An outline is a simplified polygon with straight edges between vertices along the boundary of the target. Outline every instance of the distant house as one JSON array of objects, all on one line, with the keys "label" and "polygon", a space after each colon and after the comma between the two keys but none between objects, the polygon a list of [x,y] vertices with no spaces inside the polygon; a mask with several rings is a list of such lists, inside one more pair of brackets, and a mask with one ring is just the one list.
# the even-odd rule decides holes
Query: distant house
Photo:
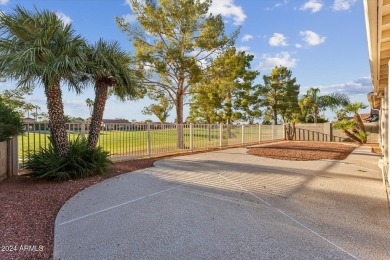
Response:
[{"label": "distant house", "polygon": [[103,119],[102,122],[104,124],[116,124],[131,123],[128,120],[124,119]]},{"label": "distant house", "polygon": [[[369,112],[371,113],[364,113],[360,114],[361,117],[363,121],[371,123],[372,122],[377,122],[379,119],[379,110],[373,109]],[[352,116],[348,116],[350,117],[345,117],[341,118],[344,119],[349,120],[355,118]]]},{"label": "distant house", "polygon": [[[362,119],[362,120],[366,120],[370,118],[371,118],[371,114],[369,113],[364,113],[360,114],[360,115]],[[355,118],[352,116],[348,116],[350,117],[343,117],[342,119],[348,120],[353,119]]]},{"label": "distant house", "polygon": [[103,119],[102,122],[102,127],[106,130],[119,130],[124,128],[123,125],[124,124],[129,124],[130,122],[128,120],[124,119]]},{"label": "distant house", "polygon": [[32,118],[24,118],[23,120],[24,126],[24,130],[27,131],[34,131],[36,126],[35,127],[36,120]]},{"label": "distant house", "polygon": [[23,121],[23,123],[28,124],[33,124],[37,122],[35,119],[31,118],[24,118]]}]

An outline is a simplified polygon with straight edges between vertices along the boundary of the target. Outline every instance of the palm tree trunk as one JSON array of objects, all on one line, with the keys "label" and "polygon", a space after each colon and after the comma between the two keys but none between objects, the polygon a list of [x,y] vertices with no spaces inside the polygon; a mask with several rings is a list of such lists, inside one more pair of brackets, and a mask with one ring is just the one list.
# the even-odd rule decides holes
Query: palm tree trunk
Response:
[{"label": "palm tree trunk", "polygon": [[108,87],[104,85],[98,86],[98,84],[95,88],[95,99],[93,107],[92,115],[89,133],[88,140],[88,148],[92,148],[96,147],[97,143],[98,143],[103,116],[106,102],[107,99]]},{"label": "palm tree trunk", "polygon": [[345,129],[343,129],[344,133],[350,138],[355,141],[359,142],[361,144],[363,143],[362,140],[361,140],[358,138],[352,133]]},{"label": "palm tree trunk", "polygon": [[57,83],[51,86],[45,85],[45,94],[47,98],[47,104],[49,119],[49,123],[52,143],[60,156],[63,157],[69,153],[69,147],[68,136],[66,131],[64,115],[64,111],[62,99],[62,92],[60,86],[59,80]]},{"label": "palm tree trunk", "polygon": [[361,117],[358,113],[355,113],[354,115],[354,119],[356,123],[358,129],[364,132],[366,132],[365,127],[363,121]]}]

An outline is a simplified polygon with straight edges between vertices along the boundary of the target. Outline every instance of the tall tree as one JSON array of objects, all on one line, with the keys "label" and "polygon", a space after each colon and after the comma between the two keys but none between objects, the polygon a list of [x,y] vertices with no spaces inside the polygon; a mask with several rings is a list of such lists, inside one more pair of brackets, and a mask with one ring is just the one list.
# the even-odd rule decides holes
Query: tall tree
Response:
[{"label": "tall tree", "polygon": [[201,119],[207,123],[222,122],[229,124],[236,120],[246,120],[252,122],[256,118],[260,117],[261,111],[252,106],[254,99],[252,93],[254,88],[253,83],[259,72],[250,70],[250,63],[255,57],[244,52],[237,52],[235,48],[231,48],[212,62],[212,66],[209,68],[208,75],[202,82],[192,89],[192,101],[190,113],[190,119],[195,121]]},{"label": "tall tree", "polygon": [[328,95],[319,96],[320,90],[319,88],[310,88],[304,96],[298,102],[305,116],[306,120],[308,115],[312,115],[314,120],[314,124],[318,122],[318,116],[321,111],[325,111],[328,108],[335,112],[338,107],[347,105],[350,102],[348,97],[346,95],[337,93],[332,93]]},{"label": "tall tree", "polygon": [[41,83],[44,87],[44,91],[47,98],[47,107],[49,116],[50,124],[51,139],[55,148],[61,157],[65,156],[69,150],[69,146],[64,117],[64,112],[62,98],[62,92],[60,84],[63,81],[67,81],[68,85],[78,91],[79,89],[79,72],[84,70],[85,62],[84,46],[85,48],[85,40],[75,34],[71,25],[65,25],[57,16],[55,12],[49,11],[38,11],[32,12],[18,6],[13,13],[3,13],[0,17],[0,32],[2,36],[0,40],[0,71],[7,77],[17,81],[19,86],[23,86],[32,87],[34,83]]},{"label": "tall tree", "polygon": [[168,102],[167,98],[161,96],[160,101],[158,104],[153,104],[149,106],[144,108],[142,111],[143,114],[148,115],[155,115],[163,125],[166,121],[169,116],[169,112],[173,107],[173,105]]},{"label": "tall tree", "polygon": [[265,107],[271,113],[267,113],[272,117],[272,119],[275,125],[278,124],[278,114],[282,117],[285,122],[288,121],[292,114],[296,112],[299,109],[298,104],[298,97],[300,85],[296,84],[296,77],[292,78],[292,72],[285,67],[279,66],[280,67],[275,67],[269,75],[263,75],[264,84],[257,89],[256,94],[259,98],[258,101],[260,105]]},{"label": "tall tree", "polygon": [[109,88],[111,88],[112,93],[121,100],[125,100],[127,98],[134,98],[137,94],[137,84],[131,70],[130,71],[131,60],[129,56],[121,49],[119,43],[115,41],[110,43],[100,39],[95,45],[89,47],[88,58],[92,65],[88,70],[91,75],[95,88],[95,98],[93,102],[93,108],[88,139],[88,147],[91,148],[96,147],[99,137],[106,101],[108,96]]},{"label": "tall tree", "polygon": [[[138,22],[135,26],[131,25],[122,18],[117,18],[117,23],[121,30],[127,33],[135,49],[135,58],[139,65],[139,77],[143,80],[143,84],[148,86],[148,94],[153,97],[158,96],[164,93],[174,105],[176,110],[176,124],[183,124],[183,106],[185,98],[188,94],[190,87],[201,81],[203,75],[206,71],[211,58],[234,44],[234,40],[238,33],[238,29],[229,38],[224,32],[224,25],[221,15],[215,16],[207,13],[212,1],[188,0],[159,0],[157,5],[153,0],[129,0],[133,12]],[[184,147],[183,134],[179,127],[177,142],[178,147]]]}]

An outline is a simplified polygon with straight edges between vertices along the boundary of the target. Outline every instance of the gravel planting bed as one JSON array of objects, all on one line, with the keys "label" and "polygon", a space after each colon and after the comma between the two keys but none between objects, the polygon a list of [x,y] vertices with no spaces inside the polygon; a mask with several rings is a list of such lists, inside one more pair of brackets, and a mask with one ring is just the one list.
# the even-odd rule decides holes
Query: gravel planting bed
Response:
[{"label": "gravel planting bed", "polygon": [[351,144],[347,144],[324,142],[317,142],[309,141],[311,142],[299,141],[290,141],[286,142],[275,143],[259,147],[255,147],[249,148],[247,153],[253,155],[257,156],[283,160],[302,161],[319,160],[324,159],[339,160],[343,160],[358,146]]}]

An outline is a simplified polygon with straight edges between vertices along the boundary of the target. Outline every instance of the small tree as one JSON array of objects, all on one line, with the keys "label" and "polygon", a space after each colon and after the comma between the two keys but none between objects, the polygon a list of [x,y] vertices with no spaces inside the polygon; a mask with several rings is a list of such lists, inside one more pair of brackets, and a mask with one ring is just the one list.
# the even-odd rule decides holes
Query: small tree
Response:
[{"label": "small tree", "polygon": [[166,121],[169,116],[169,112],[173,107],[173,105],[168,102],[167,98],[163,97],[160,98],[160,103],[158,104],[153,104],[149,106],[144,108],[142,111],[143,114],[148,115],[155,115],[163,125]]},{"label": "small tree", "polygon": [[[301,114],[297,113],[293,113],[291,116],[290,123],[286,127],[285,132],[286,130],[286,136],[288,140],[294,140],[296,136],[296,123],[298,123],[302,121],[301,118]],[[292,127],[290,126],[292,125]],[[291,122],[291,125],[290,124]]]},{"label": "small tree", "polygon": [[[25,95],[27,95],[31,94],[31,90],[26,87],[20,87],[10,90],[5,90],[0,93],[0,102],[4,103],[5,104],[13,110],[19,112],[21,116],[23,116],[25,111],[31,111],[35,109],[35,115],[37,115],[38,110],[42,109],[38,106],[33,104],[26,101],[25,100]],[[37,119],[36,116],[35,119]]]},{"label": "small tree", "polygon": [[0,142],[5,141],[14,136],[23,133],[24,127],[23,122],[21,118],[19,113],[13,110],[2,102],[0,102]]}]

